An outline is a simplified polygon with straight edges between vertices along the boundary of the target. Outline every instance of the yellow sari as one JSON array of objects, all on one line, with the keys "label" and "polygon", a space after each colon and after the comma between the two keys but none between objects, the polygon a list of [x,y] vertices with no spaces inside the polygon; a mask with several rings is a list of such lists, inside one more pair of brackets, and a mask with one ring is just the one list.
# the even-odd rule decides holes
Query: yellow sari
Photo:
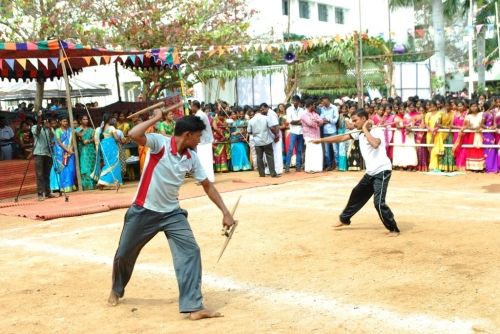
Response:
[{"label": "yellow sari", "polygon": [[444,155],[444,148],[443,137],[440,132],[434,133],[436,129],[436,124],[440,124],[442,117],[442,112],[438,111],[434,114],[430,112],[425,115],[425,123],[429,130],[426,135],[427,143],[431,143],[434,145],[430,152],[430,158],[429,169],[430,171],[439,169],[439,156]]}]

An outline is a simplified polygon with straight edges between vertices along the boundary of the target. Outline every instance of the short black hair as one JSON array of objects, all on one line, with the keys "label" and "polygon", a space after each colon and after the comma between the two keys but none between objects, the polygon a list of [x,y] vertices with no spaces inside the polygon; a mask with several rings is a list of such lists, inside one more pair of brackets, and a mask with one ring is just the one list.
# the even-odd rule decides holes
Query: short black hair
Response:
[{"label": "short black hair", "polygon": [[203,121],[198,116],[192,115],[188,115],[190,116],[185,116],[177,120],[176,123],[174,133],[175,136],[179,136],[186,132],[194,132],[201,131],[205,130],[206,127]]},{"label": "short black hair", "polygon": [[325,95],[323,96],[322,96],[320,100],[326,100],[330,101],[330,100],[329,96]]},{"label": "short black hair", "polygon": [[311,107],[309,106],[316,104],[313,102],[315,101],[311,99],[307,99],[305,102],[305,106],[306,108]]},{"label": "short black hair", "polygon": [[191,103],[192,105],[198,107],[196,108],[201,109],[201,106],[199,101],[197,100],[193,100]]},{"label": "short black hair", "polygon": [[269,108],[268,104],[266,103],[261,103],[260,108]]},{"label": "short black hair", "polygon": [[295,94],[292,98],[292,102],[293,101],[301,102],[301,100],[300,96],[296,95]]},{"label": "short black hair", "polygon": [[355,114],[354,115],[358,116],[356,117],[368,119],[369,117],[368,113],[363,109],[357,109],[357,111],[353,113]]}]

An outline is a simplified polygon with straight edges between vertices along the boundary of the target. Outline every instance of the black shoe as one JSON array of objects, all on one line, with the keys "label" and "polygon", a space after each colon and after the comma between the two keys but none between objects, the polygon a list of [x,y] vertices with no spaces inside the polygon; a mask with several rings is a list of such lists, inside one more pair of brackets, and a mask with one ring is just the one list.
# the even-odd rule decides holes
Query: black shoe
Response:
[{"label": "black shoe", "polygon": [[56,196],[54,194],[50,193],[47,195],[46,194],[46,198],[50,199],[51,198],[55,198]]},{"label": "black shoe", "polygon": [[284,171],[285,173],[289,173],[289,167],[286,167]]},{"label": "black shoe", "polygon": [[270,176],[273,178],[278,178],[282,176],[278,174]]},{"label": "black shoe", "polygon": [[38,201],[44,201],[45,199],[46,198],[42,195],[38,195]]}]

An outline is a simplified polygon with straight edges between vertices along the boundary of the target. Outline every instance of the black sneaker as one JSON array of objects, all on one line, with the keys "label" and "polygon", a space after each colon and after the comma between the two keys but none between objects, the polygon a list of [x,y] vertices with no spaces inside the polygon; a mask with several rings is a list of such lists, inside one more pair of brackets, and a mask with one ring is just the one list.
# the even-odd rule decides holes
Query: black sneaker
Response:
[{"label": "black sneaker", "polygon": [[38,201],[44,201],[45,199],[46,198],[42,195],[38,195]]}]

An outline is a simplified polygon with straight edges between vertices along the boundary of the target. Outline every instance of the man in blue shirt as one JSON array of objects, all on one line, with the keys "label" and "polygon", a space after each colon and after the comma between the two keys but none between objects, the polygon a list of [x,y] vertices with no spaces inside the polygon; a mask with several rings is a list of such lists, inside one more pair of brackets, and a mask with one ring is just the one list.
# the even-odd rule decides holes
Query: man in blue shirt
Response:
[{"label": "man in blue shirt", "polygon": [[[322,138],[330,137],[337,134],[337,122],[339,118],[339,113],[337,107],[331,103],[329,97],[324,96],[321,98],[320,117],[324,120],[323,133]],[[324,153],[325,167],[327,171],[331,171],[335,169],[335,168],[338,163],[338,144],[332,143],[324,143]]]}]

